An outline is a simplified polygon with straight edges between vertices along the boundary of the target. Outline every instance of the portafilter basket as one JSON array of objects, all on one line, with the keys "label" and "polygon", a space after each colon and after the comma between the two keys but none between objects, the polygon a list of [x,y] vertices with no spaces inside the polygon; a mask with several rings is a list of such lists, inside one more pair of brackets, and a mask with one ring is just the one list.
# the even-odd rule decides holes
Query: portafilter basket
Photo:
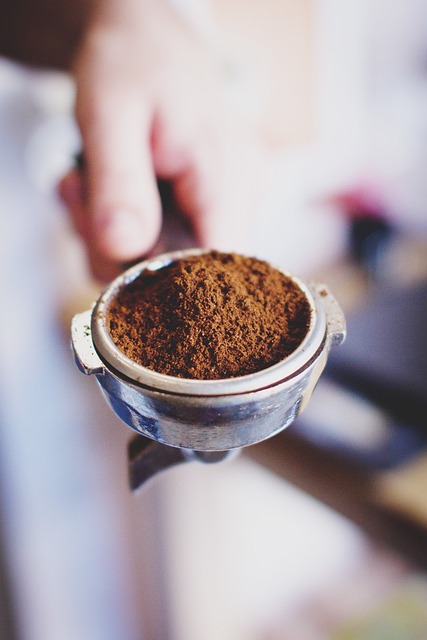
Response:
[{"label": "portafilter basket", "polygon": [[229,456],[235,451],[273,436],[291,424],[306,405],[325,366],[330,348],[343,342],[346,332],[344,315],[336,300],[324,284],[305,284],[298,278],[285,272],[304,293],[311,309],[310,326],[304,339],[295,351],[277,364],[255,373],[239,377],[216,380],[199,380],[179,378],[155,372],[132,361],[114,344],[107,327],[107,312],[111,301],[119,290],[133,281],[144,272],[155,271],[179,259],[202,254],[204,250],[193,249],[167,253],[142,262],[127,270],[112,282],[97,300],[92,309],[76,315],[72,321],[72,344],[77,365],[84,374],[94,375],[108,403],[120,419],[144,438],[136,438],[129,444],[130,482],[134,489],[158,471],[177,463],[195,459],[207,462],[215,462]]}]

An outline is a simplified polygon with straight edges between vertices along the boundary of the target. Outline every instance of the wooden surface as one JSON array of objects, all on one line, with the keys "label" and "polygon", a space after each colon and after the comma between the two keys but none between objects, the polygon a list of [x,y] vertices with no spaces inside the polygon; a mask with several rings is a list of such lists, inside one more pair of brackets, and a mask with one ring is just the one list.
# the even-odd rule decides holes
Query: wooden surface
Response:
[{"label": "wooden surface", "polygon": [[295,424],[288,429],[272,439],[246,449],[246,455],[356,523],[371,537],[389,546],[422,568],[427,568],[427,530],[414,521],[388,509],[379,502],[375,487],[378,477],[375,472],[370,472],[314,445],[300,438],[297,433],[298,426]]}]

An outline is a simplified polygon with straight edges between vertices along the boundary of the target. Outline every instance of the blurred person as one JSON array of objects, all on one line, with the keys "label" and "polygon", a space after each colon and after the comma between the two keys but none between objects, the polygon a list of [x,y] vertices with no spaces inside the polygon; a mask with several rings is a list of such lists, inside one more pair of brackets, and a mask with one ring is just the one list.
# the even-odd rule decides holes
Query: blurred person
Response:
[{"label": "blurred person", "polygon": [[[93,273],[103,279],[110,279],[125,263],[149,252],[155,245],[161,225],[161,206],[155,178],[171,181],[177,206],[192,223],[197,244],[219,248],[243,250],[251,213],[256,213],[257,196],[262,192],[264,151],[241,111],[233,111],[229,99],[230,74],[214,33],[196,23],[198,12],[209,7],[224,11],[220,2],[184,0],[100,0],[93,5],[72,63],[77,90],[76,111],[87,164],[84,179],[74,170],[63,179],[60,190],[77,229],[85,241]],[[366,197],[377,197],[389,217],[399,224],[424,218],[424,192],[410,184],[407,173],[416,178],[415,161],[420,158],[410,137],[424,129],[418,78],[415,101],[408,87],[418,52],[406,41],[390,64],[388,54],[397,47],[397,29],[406,10],[402,0],[394,0],[386,16],[383,0],[376,0],[369,15],[355,0],[340,2],[305,2],[304,38],[312,41],[312,75],[308,74],[317,121],[304,163],[311,163],[318,182],[304,168],[295,178],[292,172],[299,159],[290,155],[291,165],[283,171],[282,183],[300,182],[300,190],[307,202],[315,190],[321,193],[358,190]],[[317,245],[345,246],[346,236],[336,218],[318,214],[310,203],[299,207],[299,202],[287,205],[286,195],[269,221],[268,245],[273,246],[271,228],[292,234],[301,229],[297,242],[305,253],[314,253],[311,237],[317,238]],[[276,17],[282,31],[287,20],[295,24],[290,2],[271,2],[266,9]],[[235,3],[243,27],[248,14],[254,20],[256,2],[245,4]],[[405,23],[405,34],[414,34],[415,17]],[[308,71],[299,62],[295,62],[294,76]],[[293,84],[284,88],[287,102],[292,100]],[[254,56],[262,56],[260,43],[253,41]],[[419,0],[413,0],[414,14],[422,16]],[[390,96],[394,92],[399,97],[393,114]],[[285,247],[289,263],[292,247],[280,242],[280,252]],[[315,247],[316,254],[323,256],[326,250]],[[402,161],[408,143],[413,147]],[[314,216],[299,210],[314,210]],[[370,56],[370,67],[366,65],[367,52]],[[306,107],[300,99],[301,112]]]},{"label": "blurred person", "polygon": [[[403,0],[393,0],[387,12],[385,0],[359,2],[271,0],[266,4],[204,0],[78,0],[56,3],[51,0],[1,0],[0,53],[21,61],[72,70],[77,88],[76,110],[86,161],[85,180],[75,169],[65,176],[60,190],[76,228],[86,243],[93,272],[102,279],[110,279],[124,264],[149,252],[155,245],[161,225],[161,206],[155,178],[171,181],[177,206],[193,225],[197,243],[225,249],[242,249],[251,211],[256,211],[257,196],[262,192],[265,149],[260,147],[257,131],[246,122],[242,111],[233,110],[228,99],[234,71],[222,54],[217,40],[235,39],[235,53],[271,77],[247,97],[255,102],[268,84],[282,85],[282,92],[268,95],[274,98],[286,131],[286,143],[303,122],[312,139],[299,156],[291,155],[281,183],[297,184],[302,195],[289,202],[294,211],[304,199],[355,189],[377,193],[392,217],[416,222],[424,217],[424,191],[415,168],[423,166],[412,139],[419,141],[424,127],[424,80],[420,71],[425,42],[420,26],[425,9],[421,0],[411,0],[409,13]],[[317,225],[317,217],[309,216],[304,227],[297,217],[284,214],[272,224],[291,224],[288,255],[303,238],[306,258],[314,252],[306,227]],[[330,225],[323,210],[320,225],[327,240],[336,226],[336,245],[341,245],[340,230],[334,217]],[[213,10],[221,16],[219,33],[213,33]],[[324,245],[323,235],[316,226],[316,251],[323,255],[318,245]],[[275,46],[273,24],[287,45]],[[268,234],[271,246],[282,233]],[[269,46],[274,52],[266,64],[265,50]],[[279,206],[285,210],[286,193]],[[271,13],[269,25],[262,18]],[[240,34],[246,30],[246,43]]]}]

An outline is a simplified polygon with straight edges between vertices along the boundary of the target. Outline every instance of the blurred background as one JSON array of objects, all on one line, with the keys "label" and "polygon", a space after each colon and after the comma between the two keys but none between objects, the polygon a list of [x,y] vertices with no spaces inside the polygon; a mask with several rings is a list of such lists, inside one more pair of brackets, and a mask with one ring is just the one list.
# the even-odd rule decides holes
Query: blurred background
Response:
[{"label": "blurred background", "polygon": [[[76,3],[66,13],[44,0],[38,9],[23,2],[7,3],[0,29],[0,246],[2,304],[0,318],[0,637],[5,640],[358,640],[421,640],[427,638],[427,422],[426,418],[427,208],[427,3],[417,0],[218,0],[195,4],[194,19],[213,30],[229,73],[232,99],[260,131],[274,158],[270,188],[252,228],[253,253],[305,278],[327,282],[347,313],[349,340],[334,353],[306,411],[286,432],[248,450],[235,460],[209,467],[193,463],[162,473],[141,491],[131,495],[128,487],[126,447],[132,433],[106,408],[94,381],[77,372],[69,345],[69,325],[72,314],[89,308],[100,287],[89,278],[81,245],[73,234],[55,191],[59,179],[70,166],[81,143],[73,116],[74,84],[66,69],[84,20],[86,3]],[[59,48],[49,35],[53,24],[61,35]],[[28,30],[15,28],[25,14]]]}]

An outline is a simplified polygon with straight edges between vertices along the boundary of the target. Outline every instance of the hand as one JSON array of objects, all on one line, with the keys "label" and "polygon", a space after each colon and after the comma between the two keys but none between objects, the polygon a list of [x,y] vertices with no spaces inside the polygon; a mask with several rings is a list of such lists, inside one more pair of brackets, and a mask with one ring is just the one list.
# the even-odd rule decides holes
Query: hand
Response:
[{"label": "hand", "polygon": [[161,206],[155,177],[171,181],[178,208],[191,221],[198,244],[225,250],[240,250],[247,223],[246,219],[254,205],[258,185],[256,145],[227,101],[226,82],[220,63],[206,44],[161,0],[107,0],[102,2],[87,31],[75,67],[77,91],[76,114],[81,131],[86,162],[84,177],[77,171],[71,171],[62,181],[60,191],[78,231],[86,243],[92,271],[100,279],[111,279],[120,269],[122,263],[142,256],[153,249],[161,227]]}]

